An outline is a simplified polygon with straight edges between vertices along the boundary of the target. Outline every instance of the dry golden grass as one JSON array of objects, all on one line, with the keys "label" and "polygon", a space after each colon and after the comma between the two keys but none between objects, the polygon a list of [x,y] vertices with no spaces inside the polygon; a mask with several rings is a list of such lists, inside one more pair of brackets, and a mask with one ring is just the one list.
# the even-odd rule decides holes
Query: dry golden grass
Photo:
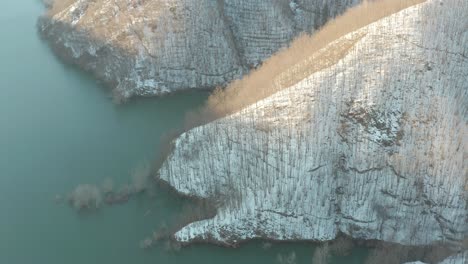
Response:
[{"label": "dry golden grass", "polygon": [[[343,58],[354,45],[365,34],[357,34],[351,38],[344,39],[339,42],[334,42],[341,37],[380,19],[408,7],[426,1],[424,0],[380,0],[376,1],[364,1],[361,5],[351,8],[343,15],[329,22],[319,31],[312,35],[301,35],[286,49],[280,51],[275,55],[263,63],[261,67],[253,71],[243,79],[234,81],[225,89],[217,89],[209,99],[202,115],[209,116],[208,121],[230,114],[269,96],[278,91],[296,83],[310,75],[333,65]],[[118,20],[96,20],[97,12],[103,8],[106,1],[98,0],[91,2],[82,19],[86,25],[82,25],[90,31],[97,40],[104,40],[112,38],[114,44],[130,53],[135,52],[132,41],[128,38],[122,30],[124,25],[130,25],[137,17],[142,18],[152,17],[151,21],[142,21],[138,23],[149,24],[156,19],[158,13],[163,13],[168,8],[163,5],[161,0],[145,1],[139,1],[140,8],[134,8],[125,1],[119,0],[115,2],[122,14]],[[73,4],[77,0],[50,0],[54,2],[48,13],[51,17]],[[134,33],[141,37],[140,26],[135,26]],[[118,40],[120,35],[123,40]]]},{"label": "dry golden grass", "polygon": [[366,1],[360,5],[352,8],[336,19],[329,22],[319,31],[313,35],[303,35],[299,37],[286,49],[280,51],[243,79],[234,81],[225,89],[217,89],[208,100],[206,107],[201,114],[217,118],[233,113],[241,109],[296,83],[315,72],[331,66],[343,58],[354,44],[364,35],[358,34],[349,39],[328,45],[349,33],[357,30],[371,23],[411,6],[424,2],[425,0],[383,0],[379,1]]}]

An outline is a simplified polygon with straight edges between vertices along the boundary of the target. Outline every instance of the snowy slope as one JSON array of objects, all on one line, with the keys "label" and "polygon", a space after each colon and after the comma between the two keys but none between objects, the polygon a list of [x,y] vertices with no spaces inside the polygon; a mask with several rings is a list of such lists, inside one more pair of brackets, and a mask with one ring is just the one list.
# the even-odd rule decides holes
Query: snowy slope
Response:
[{"label": "snowy slope", "polygon": [[47,16],[40,20],[40,31],[49,41],[55,51],[65,59],[93,73],[96,77],[115,89],[116,96],[122,99],[135,95],[147,96],[163,94],[183,89],[194,89],[213,88],[220,85],[224,85],[241,76],[286,45],[301,32],[312,31],[330,18],[342,13],[348,7],[356,4],[359,0],[279,0],[275,1],[251,0],[70,0],[71,4],[55,14]]},{"label": "snowy slope", "polygon": [[[468,251],[465,251],[455,255],[447,257],[447,258],[439,262],[438,264],[464,264],[468,263]],[[403,264],[426,264],[426,263],[419,261],[415,261],[417,262],[408,262]]]},{"label": "snowy slope", "polygon": [[181,242],[200,240],[230,245],[240,241],[259,237],[280,240],[331,240],[340,232],[362,239],[375,239],[411,245],[424,245],[439,241],[456,244],[468,233],[468,205],[466,149],[468,90],[468,39],[467,26],[468,2],[460,0],[443,2],[432,1],[409,8],[345,36],[334,44],[351,40],[356,42],[346,55],[333,66],[313,74],[298,83],[271,96],[235,114],[186,132],[174,142],[174,150],[159,171],[160,177],[179,192],[187,195],[216,199],[219,205],[216,217],[188,224],[174,235]]}]

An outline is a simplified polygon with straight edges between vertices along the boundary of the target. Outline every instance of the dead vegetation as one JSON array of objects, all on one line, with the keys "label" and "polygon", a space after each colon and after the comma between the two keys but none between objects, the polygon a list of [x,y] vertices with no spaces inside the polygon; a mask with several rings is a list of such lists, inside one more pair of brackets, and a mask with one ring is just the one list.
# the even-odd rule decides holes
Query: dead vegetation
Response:
[{"label": "dead vegetation", "polygon": [[261,67],[253,71],[243,79],[234,81],[225,89],[217,89],[210,97],[204,110],[200,114],[208,118],[218,118],[233,113],[299,81],[315,72],[319,71],[334,64],[346,54],[356,41],[360,39],[364,33],[359,33],[335,43],[333,42],[346,35],[382,18],[390,15],[410,6],[424,2],[424,0],[407,0],[401,1],[384,0],[380,1],[367,1],[360,5],[352,8],[336,19],[329,22],[319,31],[312,35],[303,35],[299,37],[286,49],[279,52],[263,63]]}]

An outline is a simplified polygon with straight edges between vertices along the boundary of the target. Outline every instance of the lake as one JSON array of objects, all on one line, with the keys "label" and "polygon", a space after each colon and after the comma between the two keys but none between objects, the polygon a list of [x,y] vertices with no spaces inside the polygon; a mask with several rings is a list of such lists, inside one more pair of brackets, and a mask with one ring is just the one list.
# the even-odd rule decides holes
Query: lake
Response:
[{"label": "lake", "polygon": [[[244,263],[277,263],[277,255],[295,252],[298,263],[311,263],[314,246],[307,243],[286,243],[276,244],[268,250],[262,249],[262,242],[247,243],[238,249],[230,249],[209,245],[196,245],[184,248],[177,252],[167,252],[161,244],[150,250],[142,250],[138,243],[164,223],[171,224],[188,202],[164,192],[156,193],[155,197],[142,195],[126,204],[103,208],[94,214],[79,214],[63,203],[56,203],[53,198],[58,195],[64,196],[80,183],[101,184],[105,178],[113,178],[117,185],[130,181],[130,171],[142,161],[155,159],[162,135],[181,126],[187,111],[198,109],[209,95],[203,92],[189,92],[161,98],[139,99],[124,105],[115,105],[109,97],[109,92],[89,76],[74,68],[62,64],[38,35],[36,28],[37,17],[45,11],[39,0],[23,1],[5,1],[0,12],[1,27],[0,72],[0,263],[11,264],[55,264],[110,263],[114,264],[133,263]],[[354,250],[352,256],[334,258],[333,263],[361,263],[365,250]]]}]

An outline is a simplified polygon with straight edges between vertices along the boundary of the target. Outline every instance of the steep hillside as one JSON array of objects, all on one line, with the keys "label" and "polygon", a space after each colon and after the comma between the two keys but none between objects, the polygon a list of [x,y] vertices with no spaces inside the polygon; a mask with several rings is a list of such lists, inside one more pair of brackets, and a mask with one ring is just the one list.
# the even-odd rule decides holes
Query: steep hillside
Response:
[{"label": "steep hillside", "polygon": [[327,66],[310,72],[311,63],[301,63],[293,70],[299,75],[307,73],[302,80],[234,114],[188,131],[175,140],[173,150],[159,171],[159,177],[182,194],[215,200],[219,206],[215,217],[189,224],[174,234],[180,242],[207,241],[230,245],[252,238],[267,238],[277,240],[332,240],[341,232],[357,239],[374,239],[410,245],[426,245],[441,241],[457,247],[468,232],[468,190],[466,154],[467,147],[468,61],[467,2],[462,0],[440,1],[433,0],[407,9],[346,35],[319,51],[320,54],[333,54],[342,45],[350,45],[340,57],[327,65],[330,56],[318,56],[317,62]]},{"label": "steep hillside", "polygon": [[252,0],[70,0],[57,3],[39,22],[40,31],[50,42],[55,51],[64,59],[93,73],[96,77],[115,89],[115,98],[123,100],[134,95],[146,96],[158,95],[189,88],[203,89],[224,85],[234,79],[239,78],[288,43],[301,32],[310,32],[349,7],[356,4],[359,0],[282,0],[274,1]]}]

